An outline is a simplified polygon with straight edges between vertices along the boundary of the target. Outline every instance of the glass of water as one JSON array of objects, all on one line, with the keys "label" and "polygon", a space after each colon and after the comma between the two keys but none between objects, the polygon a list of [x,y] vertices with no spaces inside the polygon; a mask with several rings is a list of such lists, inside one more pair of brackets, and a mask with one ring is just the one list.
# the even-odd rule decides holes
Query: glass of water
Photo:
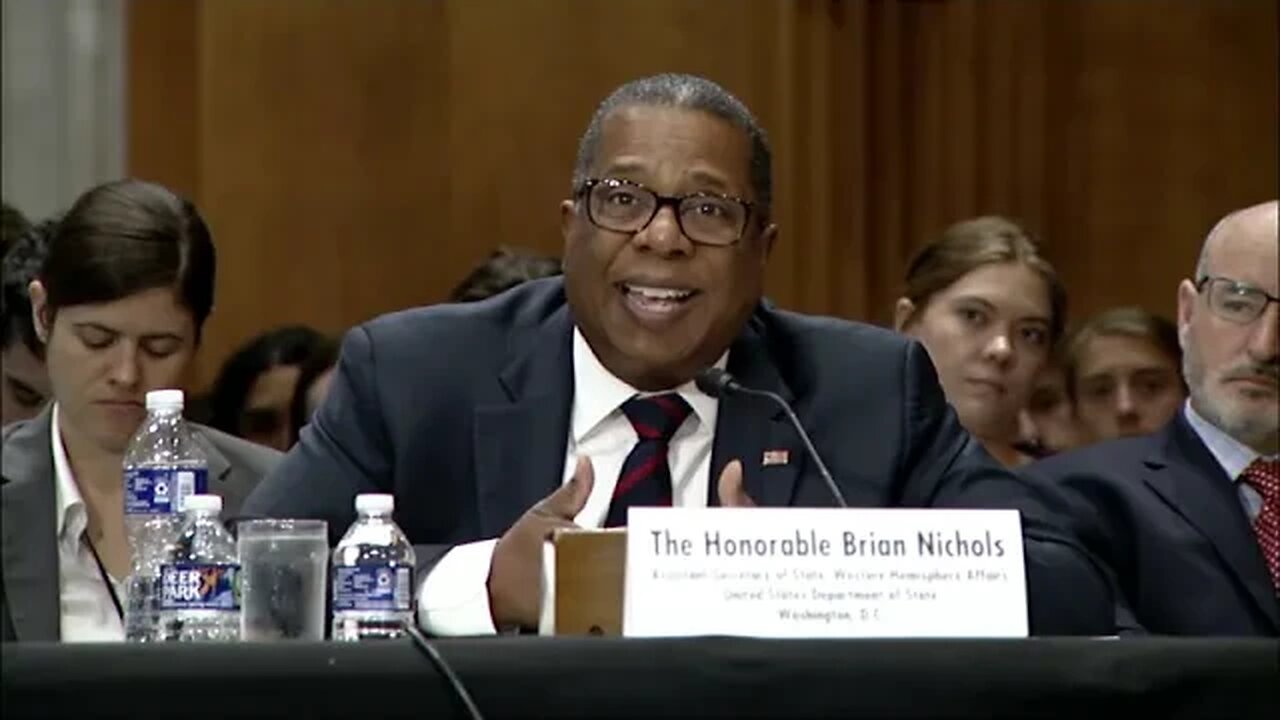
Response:
[{"label": "glass of water", "polygon": [[237,542],[241,568],[241,640],[249,641],[303,640],[324,641],[325,611],[329,552],[327,523],[321,520],[268,519],[243,521],[237,524]]}]

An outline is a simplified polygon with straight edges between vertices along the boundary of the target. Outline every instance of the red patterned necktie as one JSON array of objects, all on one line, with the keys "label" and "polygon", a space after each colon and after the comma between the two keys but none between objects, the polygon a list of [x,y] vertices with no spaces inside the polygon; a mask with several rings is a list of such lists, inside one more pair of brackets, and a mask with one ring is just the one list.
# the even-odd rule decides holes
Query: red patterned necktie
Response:
[{"label": "red patterned necktie", "polygon": [[1280,594],[1280,461],[1259,458],[1247,467],[1242,476],[1244,482],[1256,489],[1262,497],[1262,507],[1254,521],[1253,528],[1275,587]]},{"label": "red patterned necktie", "polygon": [[636,431],[638,439],[622,468],[605,521],[605,527],[617,527],[626,525],[627,509],[634,506],[670,506],[672,502],[672,482],[667,458],[670,440],[691,411],[688,403],[675,392],[646,397],[635,397],[623,404],[622,409]]}]

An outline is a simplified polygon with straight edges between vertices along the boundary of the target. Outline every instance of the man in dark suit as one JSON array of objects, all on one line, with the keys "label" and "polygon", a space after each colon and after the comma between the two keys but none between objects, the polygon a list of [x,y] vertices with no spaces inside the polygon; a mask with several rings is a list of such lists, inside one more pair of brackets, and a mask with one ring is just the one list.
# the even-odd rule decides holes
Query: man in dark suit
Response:
[{"label": "man in dark suit", "polygon": [[1116,621],[1122,632],[1191,635],[1280,635],[1280,474],[1277,461],[1280,445],[1280,292],[1277,280],[1277,203],[1273,201],[1230,214],[1207,236],[1194,280],[1183,280],[1178,291],[1178,320],[1184,372],[1191,398],[1163,430],[1148,436],[1105,443],[1043,461],[1025,469],[1034,482],[1051,482],[1079,495],[1096,521],[1090,542],[1112,567],[1117,600]]},{"label": "man in dark suit", "polygon": [[710,366],[727,367],[743,384],[779,393],[794,405],[851,504],[868,507],[995,507],[1023,511],[1032,630],[1043,633],[1109,633],[1110,598],[1104,578],[1060,521],[1054,498],[1002,471],[958,425],[922,346],[883,329],[780,311],[761,300],[765,265],[778,230],[771,220],[770,152],[766,137],[746,107],[718,86],[699,77],[663,75],[626,84],[602,103],[582,139],[570,199],[561,203],[565,277],[533,281],[482,303],[411,310],[374,320],[349,332],[329,397],[298,445],[246,503],[246,514],[326,518],[336,536],[352,521],[352,496],[365,492],[395,493],[397,519],[418,549],[421,622],[433,633],[468,634],[537,626],[542,605],[542,543],[556,527],[620,525],[628,507],[643,504],[809,506],[835,504],[791,426],[773,405],[739,397],[712,398],[696,390],[692,378]]}]

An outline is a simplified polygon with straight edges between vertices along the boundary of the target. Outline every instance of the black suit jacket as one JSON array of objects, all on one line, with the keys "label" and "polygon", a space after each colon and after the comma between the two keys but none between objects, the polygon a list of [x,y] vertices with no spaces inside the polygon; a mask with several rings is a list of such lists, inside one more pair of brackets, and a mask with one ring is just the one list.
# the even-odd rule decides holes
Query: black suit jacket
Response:
[{"label": "black suit jacket", "polygon": [[[51,406],[35,418],[6,426],[3,431],[2,460],[3,481],[0,496],[0,514],[3,518],[3,542],[0,564],[0,637],[5,641],[55,641],[60,639],[59,567],[58,563],[56,483],[51,446]],[[209,491],[223,498],[225,518],[235,515],[255,484],[277,463],[282,454],[273,449],[255,445],[213,429],[192,423],[192,434],[209,459]]]},{"label": "black suit jacket", "polygon": [[1149,436],[1108,442],[1040,461],[1024,469],[1031,481],[1052,483],[1076,495],[1091,510],[1094,526],[1085,531],[1087,541],[1114,571],[1117,623],[1123,632],[1181,635],[1274,636],[1280,633],[1280,604],[1235,485],[1187,421],[1182,411],[1163,430]]},{"label": "black suit jacket", "polygon": [[[426,571],[453,545],[502,535],[527,509],[559,486],[562,478],[573,394],[572,321],[560,278],[532,281],[485,302],[420,308],[378,318],[349,332],[327,400],[275,473],[246,501],[245,514],[325,518],[335,541],[353,520],[353,497],[360,492],[392,492],[396,498],[396,519],[417,547],[420,571]],[[851,505],[869,507],[983,507],[1020,509],[1024,515],[1032,630],[1048,633],[1109,633],[1110,598],[1105,579],[1057,516],[1056,500],[1005,472],[963,431],[941,392],[932,366],[920,344],[880,328],[780,311],[761,304],[730,350],[728,369],[745,385],[777,392],[792,403]],[[772,405],[748,398],[728,397],[721,401],[712,455],[709,505],[718,504],[714,480],[730,460],[742,460],[746,490],[762,506],[830,506],[835,504],[783,414]],[[764,450],[789,450],[789,464],[763,466]]]}]

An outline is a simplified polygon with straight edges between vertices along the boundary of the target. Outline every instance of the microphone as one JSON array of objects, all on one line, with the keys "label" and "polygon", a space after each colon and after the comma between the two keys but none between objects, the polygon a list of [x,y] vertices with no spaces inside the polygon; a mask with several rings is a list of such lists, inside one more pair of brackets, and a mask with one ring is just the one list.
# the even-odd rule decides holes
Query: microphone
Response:
[{"label": "microphone", "polygon": [[750,388],[742,385],[729,373],[713,366],[702,371],[695,377],[695,385],[704,393],[715,398],[720,398],[726,395],[736,394],[768,399],[778,406],[784,411],[803,443],[808,454],[813,460],[828,489],[841,508],[848,508],[847,502],[802,425],[790,406],[780,395],[772,392]]}]

